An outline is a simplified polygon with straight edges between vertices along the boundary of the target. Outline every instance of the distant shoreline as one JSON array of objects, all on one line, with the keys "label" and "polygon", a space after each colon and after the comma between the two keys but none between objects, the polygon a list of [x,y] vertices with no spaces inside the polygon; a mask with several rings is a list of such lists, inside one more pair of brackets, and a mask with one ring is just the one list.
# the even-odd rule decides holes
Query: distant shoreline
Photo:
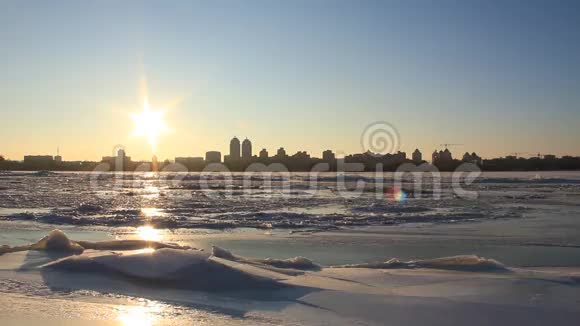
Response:
[{"label": "distant shoreline", "polygon": [[[259,173],[259,171],[205,171],[201,170],[183,171],[104,171],[82,170],[70,170],[48,169],[0,169],[0,172],[61,172],[65,172],[107,173],[114,173],[118,172],[129,173],[148,173],[152,172],[159,173],[174,173],[178,172],[187,173],[222,173],[226,172],[237,173]],[[491,170],[483,168],[480,172],[580,172],[580,168],[574,169],[568,169],[526,170]],[[317,172],[306,170],[294,170],[290,171],[274,172],[277,173],[306,173],[310,172],[315,173],[363,173],[367,174],[374,173],[378,173],[375,171],[315,171]],[[385,170],[384,173],[393,173],[398,172],[393,170]],[[452,170],[442,170],[439,172],[455,172]],[[420,171],[418,172],[433,173],[429,171]],[[399,171],[403,174],[408,172]],[[265,173],[269,171],[264,171]]]}]

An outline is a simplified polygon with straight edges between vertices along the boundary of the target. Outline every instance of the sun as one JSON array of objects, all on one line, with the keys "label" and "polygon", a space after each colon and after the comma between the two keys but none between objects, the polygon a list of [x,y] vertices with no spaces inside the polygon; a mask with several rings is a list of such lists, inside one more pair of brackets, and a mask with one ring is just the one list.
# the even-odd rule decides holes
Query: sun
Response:
[{"label": "sun", "polygon": [[134,136],[145,137],[150,145],[153,151],[155,150],[161,134],[169,131],[169,129],[164,121],[166,110],[161,108],[153,110],[150,107],[147,99],[144,99],[143,112],[137,113],[130,113],[130,116],[135,125],[132,135]]}]

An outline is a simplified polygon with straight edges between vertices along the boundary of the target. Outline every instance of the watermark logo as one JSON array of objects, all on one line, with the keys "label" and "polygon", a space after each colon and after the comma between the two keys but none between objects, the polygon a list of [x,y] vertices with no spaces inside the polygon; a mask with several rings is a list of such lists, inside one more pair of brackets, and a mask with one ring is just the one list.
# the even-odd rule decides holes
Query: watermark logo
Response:
[{"label": "watermark logo", "polygon": [[390,123],[383,121],[379,121],[368,125],[361,134],[361,138],[360,140],[363,151],[371,153],[375,155],[381,155],[392,154],[398,151],[400,147],[400,136],[398,130]]},{"label": "watermark logo", "polygon": [[[354,155],[340,159],[328,159],[324,162],[313,158],[309,170],[293,174],[297,166],[304,166],[304,157],[296,158],[289,156],[282,158],[274,157],[249,163],[243,171],[231,172],[229,163],[205,163],[199,166],[199,170],[191,171],[183,164],[167,162],[161,163],[157,169],[147,162],[132,162],[122,146],[115,146],[112,157],[105,157],[102,163],[97,165],[91,176],[91,185],[97,194],[109,196],[113,187],[119,190],[138,189],[157,181],[160,187],[176,189],[194,189],[210,198],[217,199],[242,196],[260,196],[284,199],[293,198],[299,194],[304,199],[326,191],[346,199],[352,199],[364,196],[373,196],[377,199],[395,199],[399,201],[427,199],[437,200],[447,198],[478,199],[477,188],[474,184],[481,175],[481,168],[476,164],[452,159],[450,155],[442,165],[413,161],[406,157],[405,153],[399,152],[400,138],[398,130],[389,122],[379,121],[368,125],[361,134],[361,144],[365,153],[370,155]],[[439,166],[444,167],[444,174],[439,170]],[[334,175],[324,174],[331,171]]]}]

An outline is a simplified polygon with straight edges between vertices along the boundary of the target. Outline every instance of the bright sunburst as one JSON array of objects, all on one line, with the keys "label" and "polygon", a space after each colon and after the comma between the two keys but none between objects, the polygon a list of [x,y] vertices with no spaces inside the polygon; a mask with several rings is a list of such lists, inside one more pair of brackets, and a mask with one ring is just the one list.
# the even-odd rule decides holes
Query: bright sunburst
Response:
[{"label": "bright sunburst", "polygon": [[158,142],[159,136],[163,133],[167,132],[169,129],[164,121],[165,109],[160,109],[152,110],[150,107],[147,99],[145,99],[142,112],[138,113],[131,113],[130,115],[135,124],[135,128],[133,132],[133,136],[137,136],[146,137],[153,151],[155,150]]}]

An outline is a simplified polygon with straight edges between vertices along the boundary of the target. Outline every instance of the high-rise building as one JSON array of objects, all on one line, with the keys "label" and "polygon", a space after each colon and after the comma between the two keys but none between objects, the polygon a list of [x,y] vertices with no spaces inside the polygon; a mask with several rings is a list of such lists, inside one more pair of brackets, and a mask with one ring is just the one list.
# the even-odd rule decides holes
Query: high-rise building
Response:
[{"label": "high-rise building", "polygon": [[466,152],[463,156],[462,161],[465,162],[470,162],[472,159],[472,157],[470,153]]},{"label": "high-rise building", "polygon": [[126,153],[124,149],[119,149],[117,153],[117,158],[121,159],[125,159],[126,157]]},{"label": "high-rise building", "polygon": [[432,155],[432,163],[435,164],[439,159],[439,154],[437,150],[435,150]]},{"label": "high-rise building", "polygon": [[322,154],[322,159],[327,162],[329,162],[334,161],[336,157],[334,153],[330,150],[324,150]]},{"label": "high-rise building", "polygon": [[292,154],[292,158],[297,159],[310,159],[310,155],[305,151],[299,151],[293,155]]},{"label": "high-rise building", "polygon": [[60,154],[59,147],[57,147],[57,154],[54,158],[54,161],[58,163],[62,163],[62,156]]},{"label": "high-rise building", "polygon": [[209,151],[207,152],[206,153],[206,158],[205,156],[206,163],[220,163],[221,161],[221,153],[218,151]]},{"label": "high-rise building", "polygon": [[447,148],[443,151],[440,151],[439,154],[439,159],[443,162],[450,162],[453,160],[451,152]]},{"label": "high-rise building", "polygon": [[417,164],[422,162],[423,161],[422,157],[422,153],[417,149],[412,153],[412,161]]},{"label": "high-rise building", "polygon": [[433,164],[448,164],[453,162],[453,160],[451,152],[447,148],[444,150],[440,150],[439,152],[435,151],[433,154]]},{"label": "high-rise building", "polygon": [[[474,152],[471,154],[470,155],[467,151],[463,156],[462,160],[463,162],[472,163],[477,165],[481,165],[482,163],[482,158],[480,157]],[[518,158],[513,158],[516,159]]]},{"label": "high-rise building", "polygon": [[131,157],[127,156],[125,150],[121,148],[117,151],[116,156],[107,156],[102,158],[102,162],[104,163],[108,163],[111,167],[113,169],[118,170],[122,170],[130,168],[133,163],[131,159]]},{"label": "high-rise building", "polygon": [[242,145],[242,158],[246,159],[250,159],[252,156],[252,144],[250,140],[246,138],[243,142]]},{"label": "high-rise building", "polygon": [[238,138],[236,137],[234,137],[230,142],[230,148],[229,159],[232,160],[236,160],[240,159],[240,142]]},{"label": "high-rise building", "polygon": [[277,155],[275,156],[280,157],[287,157],[287,155],[285,149],[282,147],[277,150]]},{"label": "high-rise building", "polygon": [[259,156],[260,158],[267,159],[269,156],[268,152],[265,148],[260,151]]}]

